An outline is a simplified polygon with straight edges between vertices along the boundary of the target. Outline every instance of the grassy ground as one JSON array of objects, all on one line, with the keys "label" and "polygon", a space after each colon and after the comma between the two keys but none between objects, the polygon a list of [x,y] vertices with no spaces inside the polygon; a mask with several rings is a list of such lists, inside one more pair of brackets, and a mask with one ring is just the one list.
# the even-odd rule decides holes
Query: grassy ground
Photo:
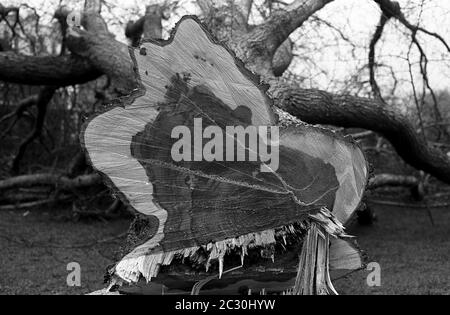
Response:
[{"label": "grassy ground", "polygon": [[[69,212],[62,211],[58,216],[39,210],[34,210],[28,214],[7,212],[1,213],[0,230],[0,247],[2,251],[0,258],[0,294],[77,294],[90,292],[103,287],[102,281],[105,267],[114,261],[114,253],[122,240],[116,237],[125,232],[130,221],[122,220],[107,222],[94,221],[88,222],[75,222],[69,218]],[[433,209],[432,213],[435,221],[435,226],[431,225],[427,212],[422,209],[414,209],[395,207],[373,206],[379,219],[373,226],[366,227],[354,225],[349,232],[357,236],[361,247],[367,251],[370,261],[378,262],[381,267],[381,287],[369,287],[366,283],[367,271],[363,270],[334,282],[340,294],[450,294],[450,209]],[[67,272],[66,267],[69,262],[78,262],[81,267],[81,287],[68,287],[66,283]]]},{"label": "grassy ground", "polygon": [[[0,270],[2,270],[0,280],[0,293],[5,294],[77,294],[90,292],[104,287],[103,278],[105,267],[114,261],[114,254],[123,239],[114,238],[127,230],[130,221],[120,220],[108,222],[93,221],[89,222],[76,222],[69,217],[69,211],[63,210],[56,218],[53,209],[51,214],[42,212],[42,210],[36,210],[25,216],[21,213],[1,213],[2,218],[0,224],[0,246],[2,254],[0,258]],[[69,262],[79,262],[81,269],[81,287],[67,287],[66,278],[69,273],[66,269]]]},{"label": "grassy ground", "polygon": [[448,208],[432,209],[431,211],[435,224],[431,224],[429,216],[425,209],[378,206],[373,206],[379,219],[373,226],[367,227],[355,225],[350,229],[350,233],[357,236],[360,247],[366,251],[369,257],[369,262],[378,262],[381,268],[381,287],[371,287],[367,285],[366,279],[370,272],[365,270],[356,273],[347,278],[341,279],[335,282],[338,292],[345,294],[450,294],[450,212]]}]

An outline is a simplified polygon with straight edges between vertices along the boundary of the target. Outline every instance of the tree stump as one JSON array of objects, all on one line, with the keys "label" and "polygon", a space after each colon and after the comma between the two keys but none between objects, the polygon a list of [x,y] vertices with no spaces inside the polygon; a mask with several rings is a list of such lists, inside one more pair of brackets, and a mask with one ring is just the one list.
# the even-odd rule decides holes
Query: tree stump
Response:
[{"label": "tree stump", "polygon": [[200,293],[242,293],[244,288],[264,288],[277,292],[300,294],[334,293],[329,274],[329,268],[357,269],[364,265],[360,253],[346,234],[343,227],[358,206],[366,186],[368,170],[363,151],[352,141],[324,128],[308,125],[273,107],[271,100],[266,94],[267,87],[238,60],[230,50],[218,43],[195,17],[187,16],[179,20],[168,41],[148,41],[130,52],[140,87],[130,95],[88,121],[81,136],[88,159],[122,201],[130,205],[138,214],[131,227],[123,257],[111,271],[111,284],[151,282],[144,290],[138,283],[134,292],[147,293]]}]

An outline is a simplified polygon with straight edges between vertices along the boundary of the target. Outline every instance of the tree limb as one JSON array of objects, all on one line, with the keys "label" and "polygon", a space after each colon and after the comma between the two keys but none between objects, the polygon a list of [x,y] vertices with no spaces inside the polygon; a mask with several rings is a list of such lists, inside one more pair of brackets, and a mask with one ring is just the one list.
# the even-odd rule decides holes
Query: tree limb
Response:
[{"label": "tree limb", "polygon": [[369,76],[370,84],[374,93],[375,97],[379,98],[383,100],[380,90],[375,77],[375,70],[376,66],[375,59],[375,48],[377,43],[380,39],[382,35],[385,26],[389,19],[385,14],[381,14],[380,19],[373,36],[370,42],[369,49],[368,63],[369,71]]},{"label": "tree limb", "polygon": [[82,18],[82,24],[84,28],[91,31],[95,30],[99,34],[109,34],[108,28],[106,23],[101,16],[101,10],[102,0],[86,0],[84,6],[84,10]]},{"label": "tree limb", "polygon": [[232,46],[238,57],[244,61],[252,70],[262,75],[272,75],[272,60],[275,53],[279,46],[288,38],[290,34],[303,24],[310,16],[321,9],[332,0],[297,0],[288,6],[283,10],[278,10],[272,13],[268,20],[264,23],[258,26],[248,33],[240,37],[238,42]]},{"label": "tree limb", "polygon": [[130,21],[127,25],[125,31],[126,37],[130,39],[132,46],[137,47],[143,34],[144,39],[162,39],[162,28],[163,8],[159,5],[148,5],[146,9],[145,15],[139,19],[135,22]]},{"label": "tree limb", "polygon": [[33,85],[45,85],[64,86],[85,83],[99,77],[101,73],[89,63],[86,59],[71,55],[67,56],[29,56],[13,53],[15,52],[0,52],[0,80],[13,83]]},{"label": "tree limb", "polygon": [[99,13],[101,2],[96,0],[86,1],[85,10],[82,21],[85,30],[75,27],[69,27],[67,37],[67,46],[72,53],[85,58],[100,72],[107,75],[114,81],[116,90],[121,93],[127,94],[137,86],[136,78],[134,74],[132,62],[129,53],[127,45],[121,43],[114,39],[107,29],[106,24]]},{"label": "tree limb", "polygon": [[9,125],[0,135],[0,139],[1,139],[7,134],[8,134],[17,122],[22,116],[26,109],[36,104],[38,100],[38,95],[31,95],[20,101],[17,105],[15,110],[7,114],[0,118],[0,124],[9,119],[13,117],[15,117],[14,119]]},{"label": "tree limb", "polygon": [[42,173],[40,174],[22,175],[6,179],[0,181],[0,191],[4,191],[4,190],[22,187],[43,186],[56,186],[61,189],[66,189],[70,190],[75,188],[79,188],[88,187],[102,182],[100,174],[94,173],[85,175],[81,175],[74,178],[70,178],[64,175],[49,173]]},{"label": "tree limb", "polygon": [[369,180],[368,188],[373,189],[384,186],[399,186],[414,187],[419,185],[419,181],[416,177],[412,176],[406,176],[390,174],[377,174]]},{"label": "tree limb", "polygon": [[17,173],[19,169],[20,162],[24,155],[27,147],[33,140],[40,136],[44,123],[48,105],[56,90],[56,87],[50,86],[46,87],[40,92],[36,103],[37,107],[37,116],[34,124],[33,129],[21,143],[12,164],[12,172]]},{"label": "tree limb", "polygon": [[336,95],[323,91],[302,89],[279,81],[278,83],[271,82],[271,92],[277,106],[304,121],[309,123],[334,125],[349,128],[362,128],[378,132],[391,142],[396,151],[404,161],[416,168],[424,171],[447,183],[450,183],[450,160],[444,153],[432,147],[427,146],[422,137],[418,136],[409,119],[393,107],[379,100],[358,97],[347,95]]},{"label": "tree limb", "polygon": [[93,32],[78,29],[71,31],[67,39],[67,46],[71,52],[89,60],[100,73],[108,75],[112,80],[116,90],[123,94],[127,94],[137,86],[137,83],[127,45],[126,45],[115,40],[108,35],[100,34]]}]

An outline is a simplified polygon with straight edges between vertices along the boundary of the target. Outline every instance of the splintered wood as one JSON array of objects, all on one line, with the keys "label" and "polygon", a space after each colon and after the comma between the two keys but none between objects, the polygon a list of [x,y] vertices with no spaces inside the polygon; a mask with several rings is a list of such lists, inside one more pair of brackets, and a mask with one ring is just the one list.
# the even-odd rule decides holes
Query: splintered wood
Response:
[{"label": "splintered wood", "polygon": [[[246,70],[230,51],[216,42],[195,17],[183,17],[176,26],[169,41],[145,42],[137,49],[130,49],[140,87],[130,96],[87,122],[81,138],[90,161],[120,198],[136,210],[142,220],[132,226],[127,246],[131,250],[116,265],[112,272],[115,283],[136,283],[142,278],[152,282],[162,267],[186,259],[210,272],[213,264],[219,277],[236,274],[235,267],[225,270],[227,257],[239,253],[239,267],[245,270],[249,249],[259,249],[261,259],[268,258],[267,267],[275,260],[278,246],[288,247],[286,240],[294,238],[303,243],[296,279],[280,291],[308,294],[335,292],[329,278],[329,268],[358,268],[362,266],[362,259],[356,247],[347,242],[343,226],[358,206],[365,188],[368,172],[364,155],[355,143],[326,129],[305,124],[273,107],[258,77]],[[251,129],[259,132],[268,130],[268,134],[251,134]],[[197,294],[206,281],[195,286]],[[237,134],[245,131],[242,138]]]}]

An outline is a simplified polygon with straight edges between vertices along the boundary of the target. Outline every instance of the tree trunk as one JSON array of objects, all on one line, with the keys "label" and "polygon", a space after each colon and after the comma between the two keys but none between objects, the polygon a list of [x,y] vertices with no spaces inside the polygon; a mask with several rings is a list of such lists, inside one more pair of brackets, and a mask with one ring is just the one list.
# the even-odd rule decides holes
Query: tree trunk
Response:
[{"label": "tree trunk", "polygon": [[[169,41],[143,43],[138,50],[131,51],[141,88],[122,104],[92,119],[81,137],[93,167],[107,175],[112,188],[146,218],[134,237],[137,241],[128,247],[132,250],[115,267],[114,274],[120,281],[137,282],[142,275],[148,282],[158,275],[158,265],[169,265],[179,254],[209,268],[210,261],[219,260],[219,279],[223,272],[224,261],[229,251],[240,251],[243,260],[248,248],[274,246],[277,236],[286,226],[311,224],[311,229],[302,249],[302,256],[307,267],[298,270],[300,282],[295,286],[302,286],[308,281],[308,290],[297,289],[305,294],[334,292],[329,277],[329,236],[345,237],[341,223],[345,223],[356,209],[361,199],[367,180],[367,165],[361,150],[354,144],[328,130],[307,125],[291,117],[284,117],[282,112],[274,115],[263,85],[226,49],[217,43],[196,19],[188,17],[179,21]],[[270,136],[259,132],[277,123],[276,117],[280,117],[280,126],[270,127]],[[183,138],[175,140],[174,131],[184,127]],[[207,129],[215,131],[205,137]],[[235,126],[244,130],[241,136]],[[335,255],[346,255],[351,254],[345,251]],[[317,283],[311,279],[317,276]]]}]

